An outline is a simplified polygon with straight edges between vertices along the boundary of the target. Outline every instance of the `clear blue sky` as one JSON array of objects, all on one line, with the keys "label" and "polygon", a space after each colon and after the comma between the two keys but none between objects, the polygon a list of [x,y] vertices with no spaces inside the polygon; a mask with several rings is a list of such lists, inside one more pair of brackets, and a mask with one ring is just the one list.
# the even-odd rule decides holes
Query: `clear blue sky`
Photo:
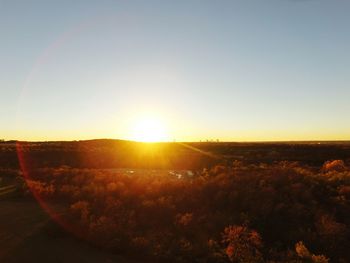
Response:
[{"label": "clear blue sky", "polygon": [[0,138],[9,139],[38,140],[104,138],[129,138],[130,120],[142,115],[154,115],[163,120],[171,137],[180,140],[196,140],[210,138],[225,140],[316,140],[350,139],[350,1],[340,0],[299,0],[161,1],[25,1],[9,0],[0,2],[0,124]]}]

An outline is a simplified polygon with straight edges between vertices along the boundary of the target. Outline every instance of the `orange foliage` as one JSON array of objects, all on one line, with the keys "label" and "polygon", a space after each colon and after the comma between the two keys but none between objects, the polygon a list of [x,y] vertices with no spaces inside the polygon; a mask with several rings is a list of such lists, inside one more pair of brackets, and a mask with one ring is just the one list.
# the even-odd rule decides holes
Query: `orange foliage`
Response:
[{"label": "orange foliage", "polygon": [[[340,172],[330,169],[336,164],[326,165],[327,169],[333,171],[325,176],[323,171],[296,163],[282,162],[267,164],[244,164],[238,161],[228,166],[222,165],[196,172],[196,176],[179,178],[163,170],[153,172],[142,170],[131,173],[124,170],[73,169],[67,167],[39,169],[35,171],[35,177],[27,181],[29,188],[47,202],[53,201],[67,207],[64,217],[74,227],[78,226],[84,238],[92,243],[109,250],[125,253],[136,253],[142,257],[150,257],[153,261],[186,262],[260,262],[264,260],[273,262],[298,262],[303,255],[313,262],[327,262],[325,255],[336,261],[350,261],[349,245],[350,209],[350,172],[346,170]],[[300,239],[311,245],[313,251],[322,252],[320,256],[310,253],[300,244],[293,249]]]}]

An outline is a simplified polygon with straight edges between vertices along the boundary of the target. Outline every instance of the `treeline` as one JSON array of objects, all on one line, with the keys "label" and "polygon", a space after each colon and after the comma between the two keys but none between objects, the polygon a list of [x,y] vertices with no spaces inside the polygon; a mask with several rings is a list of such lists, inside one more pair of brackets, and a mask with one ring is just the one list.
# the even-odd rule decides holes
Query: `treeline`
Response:
[{"label": "treeline", "polygon": [[283,160],[296,161],[308,165],[319,166],[327,160],[334,159],[350,160],[350,143],[269,143],[228,143],[222,142],[216,143],[156,143],[152,144],[115,140],[93,140],[89,141],[55,142],[0,142],[0,167],[7,168],[19,168],[20,164],[37,168],[50,167],[58,167],[65,165],[76,168],[131,168],[191,169],[199,169],[221,163],[228,164],[235,160],[241,160],[247,163],[270,163]]},{"label": "treeline", "polygon": [[95,169],[79,169],[66,167],[34,169],[30,172],[27,184],[31,190],[51,212],[58,208],[65,211],[58,219],[65,228],[79,237],[106,250],[127,255],[136,255],[144,261],[159,262],[350,262],[350,171],[344,162],[339,160],[325,163],[322,167],[315,168],[293,162],[280,162],[269,164],[248,164],[236,161],[226,165],[216,165],[208,169],[203,169],[196,177],[181,179],[163,174],[141,175]]}]

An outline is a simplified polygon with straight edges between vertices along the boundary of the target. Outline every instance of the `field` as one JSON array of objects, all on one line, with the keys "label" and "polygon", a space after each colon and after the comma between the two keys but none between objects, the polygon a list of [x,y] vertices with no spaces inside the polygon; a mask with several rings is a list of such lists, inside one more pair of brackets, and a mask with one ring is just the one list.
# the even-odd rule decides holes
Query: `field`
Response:
[{"label": "field", "polygon": [[0,262],[214,262],[350,262],[350,142],[227,143],[221,142],[177,143],[140,143],[112,140],[94,140],[67,142],[0,142],[0,219]]}]

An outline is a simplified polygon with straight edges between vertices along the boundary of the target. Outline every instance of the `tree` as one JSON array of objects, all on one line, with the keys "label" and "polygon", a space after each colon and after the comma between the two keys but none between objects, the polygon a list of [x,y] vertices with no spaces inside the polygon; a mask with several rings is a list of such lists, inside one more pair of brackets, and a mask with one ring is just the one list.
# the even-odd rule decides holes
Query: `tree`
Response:
[{"label": "tree", "polygon": [[225,228],[222,241],[226,246],[226,254],[231,262],[263,262],[262,256],[259,250],[262,246],[262,241],[259,233],[254,230],[250,230],[245,226],[238,226],[230,226]]}]

